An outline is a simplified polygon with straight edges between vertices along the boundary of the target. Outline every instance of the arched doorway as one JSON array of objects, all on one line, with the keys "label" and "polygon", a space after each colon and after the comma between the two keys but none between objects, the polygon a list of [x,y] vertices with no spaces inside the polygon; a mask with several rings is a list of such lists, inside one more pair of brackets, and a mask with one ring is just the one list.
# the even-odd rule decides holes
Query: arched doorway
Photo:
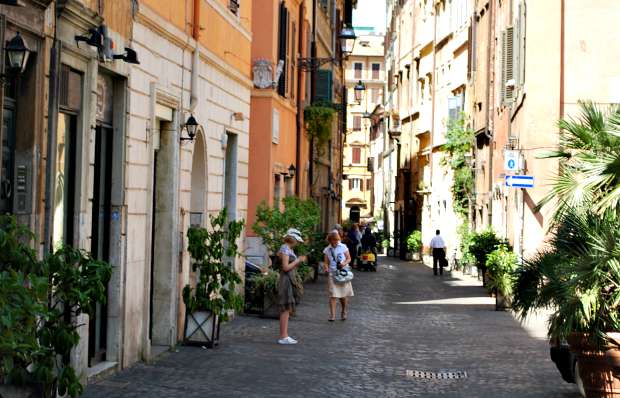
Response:
[{"label": "arched doorway", "polygon": [[352,206],[350,209],[350,221],[353,223],[359,223],[361,214],[361,211],[359,206]]},{"label": "arched doorway", "polygon": [[199,129],[194,142],[194,147],[192,160],[191,183],[190,216],[190,226],[197,227],[203,226],[206,211],[207,177],[206,150],[203,131]]}]

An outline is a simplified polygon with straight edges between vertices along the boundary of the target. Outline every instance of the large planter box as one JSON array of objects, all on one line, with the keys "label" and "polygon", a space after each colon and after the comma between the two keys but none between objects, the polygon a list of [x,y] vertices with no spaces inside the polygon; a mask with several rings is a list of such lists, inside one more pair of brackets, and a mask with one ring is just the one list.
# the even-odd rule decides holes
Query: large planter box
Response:
[{"label": "large planter box", "polygon": [[274,319],[279,319],[279,311],[277,301],[277,297],[272,294],[263,294],[262,301],[263,305],[262,310],[259,316],[263,318]]},{"label": "large planter box", "polygon": [[0,397],[5,398],[36,398],[45,396],[45,387],[41,384],[28,384],[19,386],[9,385],[0,384]]},{"label": "large planter box", "polygon": [[220,325],[220,321],[219,317],[208,311],[198,311],[191,313],[187,312],[186,315],[184,333],[184,343],[188,345],[206,346],[208,348],[215,348],[219,343]]},{"label": "large planter box", "polygon": [[496,311],[508,311],[511,307],[511,302],[510,297],[504,296],[501,292],[497,292],[495,293],[496,303]]},{"label": "large planter box", "polygon": [[[598,351],[590,345],[589,339],[587,334],[573,333],[567,338],[571,351],[576,354],[578,367],[579,376],[584,388],[587,398],[592,397],[620,397],[620,380],[615,373],[615,368],[613,358],[610,362],[609,354],[604,351]],[[610,350],[618,350],[614,347],[610,347]]]}]

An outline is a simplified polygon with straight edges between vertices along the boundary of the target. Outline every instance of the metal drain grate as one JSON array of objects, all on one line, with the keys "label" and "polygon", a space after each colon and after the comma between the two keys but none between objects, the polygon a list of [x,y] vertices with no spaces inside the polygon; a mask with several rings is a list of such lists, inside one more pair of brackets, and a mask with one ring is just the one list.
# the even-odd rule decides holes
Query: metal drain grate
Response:
[{"label": "metal drain grate", "polygon": [[406,370],[406,376],[410,378],[422,379],[433,380],[444,380],[463,379],[467,378],[467,372],[463,371],[442,371],[436,372],[428,371],[410,370]]}]

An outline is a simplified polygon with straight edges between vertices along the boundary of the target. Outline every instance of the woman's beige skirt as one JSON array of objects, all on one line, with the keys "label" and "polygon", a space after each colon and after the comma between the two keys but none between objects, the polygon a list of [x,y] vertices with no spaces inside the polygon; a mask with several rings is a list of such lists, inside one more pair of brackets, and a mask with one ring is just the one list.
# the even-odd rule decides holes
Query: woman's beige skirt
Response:
[{"label": "woman's beige skirt", "polygon": [[331,298],[343,298],[355,296],[354,295],[352,284],[350,281],[343,284],[336,284],[330,275],[328,278],[328,286],[329,294]]}]

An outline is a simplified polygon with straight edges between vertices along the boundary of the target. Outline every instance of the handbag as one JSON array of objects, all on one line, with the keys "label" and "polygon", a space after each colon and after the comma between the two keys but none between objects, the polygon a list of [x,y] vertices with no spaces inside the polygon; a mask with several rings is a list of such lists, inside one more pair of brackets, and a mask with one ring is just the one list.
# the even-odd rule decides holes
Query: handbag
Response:
[{"label": "handbag", "polygon": [[[337,269],[331,272],[331,276],[334,282],[338,284],[343,284],[351,281],[355,277],[349,266],[345,266],[345,267]],[[333,249],[329,248],[333,259],[336,264],[339,263],[334,253]]]}]

